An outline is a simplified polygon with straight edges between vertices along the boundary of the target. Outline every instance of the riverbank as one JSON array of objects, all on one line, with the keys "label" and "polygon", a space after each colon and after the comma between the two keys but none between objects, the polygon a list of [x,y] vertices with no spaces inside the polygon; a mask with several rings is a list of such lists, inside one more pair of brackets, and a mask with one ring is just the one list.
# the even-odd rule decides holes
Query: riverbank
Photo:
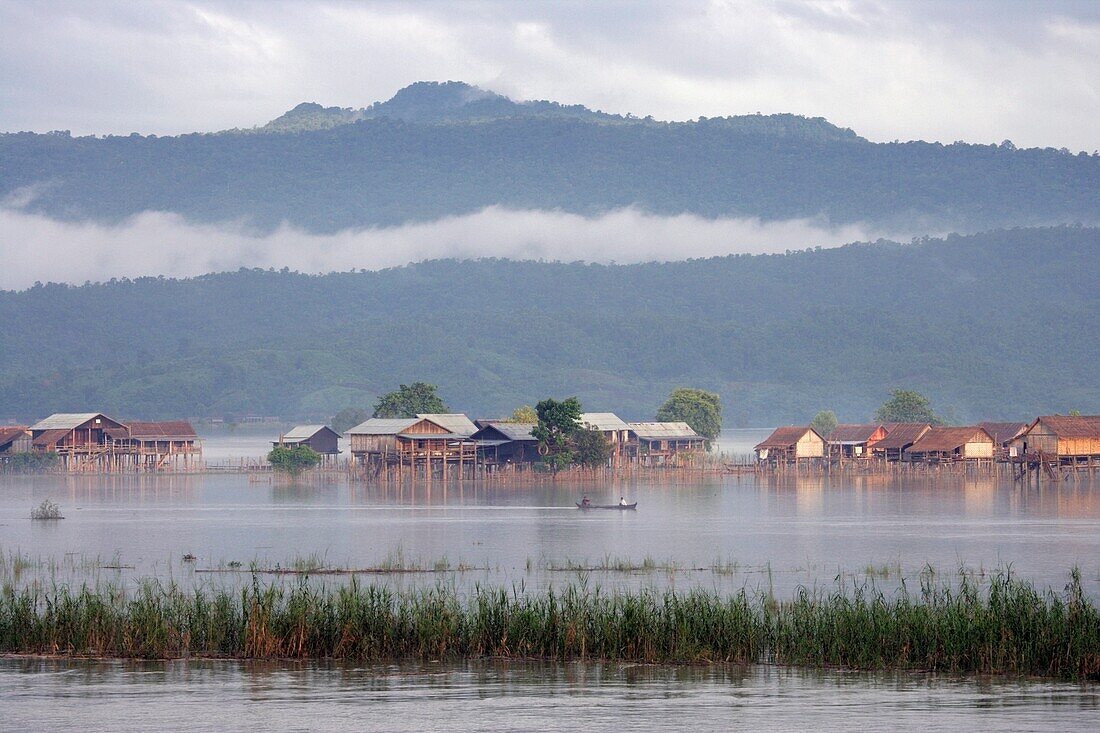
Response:
[{"label": "riverbank", "polygon": [[602,592],[583,583],[531,595],[518,588],[478,588],[466,595],[447,587],[402,592],[354,581],[341,587],[265,585],[257,576],[241,590],[187,590],[150,581],[129,594],[116,586],[4,589],[0,596],[0,653],[154,659],[201,657],[249,659],[453,660],[491,658],[615,661],[649,663],[774,663],[793,666],[1018,675],[1071,679],[1100,679],[1100,611],[1082,592],[1079,574],[1074,570],[1063,592],[1043,591],[1000,571],[981,586],[964,575],[949,583],[925,573],[919,590],[882,593],[870,583],[821,591],[802,590],[787,600],[745,590],[728,596],[700,590],[685,592]]}]

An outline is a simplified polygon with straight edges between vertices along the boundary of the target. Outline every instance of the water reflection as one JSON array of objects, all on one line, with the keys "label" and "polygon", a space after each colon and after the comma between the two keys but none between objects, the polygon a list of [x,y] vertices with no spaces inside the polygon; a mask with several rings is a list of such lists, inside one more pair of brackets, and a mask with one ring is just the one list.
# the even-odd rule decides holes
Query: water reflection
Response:
[{"label": "water reflection", "polygon": [[1100,697],[1097,685],[986,678],[968,679],[905,673],[870,673],[790,669],[764,666],[718,667],[512,662],[367,666],[327,663],[179,661],[146,663],[31,659],[0,659],[0,697],[7,702],[3,726],[13,730],[178,730],[201,731],[252,730],[263,727],[285,730],[675,730],[689,725],[695,730],[803,730],[811,720],[815,730],[828,731],[888,727],[892,730],[1050,730],[1089,729],[1094,721]]},{"label": "water reflection", "polygon": [[[583,578],[611,588],[705,587],[731,591],[746,585],[790,593],[799,585],[827,585],[839,574],[859,575],[874,566],[878,581],[890,586],[900,579],[893,569],[881,578],[883,565],[913,576],[927,563],[949,574],[960,564],[985,571],[1012,562],[1014,571],[1042,585],[1062,588],[1069,568],[1080,564],[1087,592],[1100,596],[1100,503],[1094,483],[1081,481],[1035,487],[989,477],[918,475],[811,475],[787,474],[572,485],[565,482],[515,485],[499,482],[364,484],[338,479],[250,482],[246,475],[0,477],[0,551],[45,559],[71,557],[112,559],[121,569],[90,573],[84,561],[62,580],[103,579],[131,582],[151,574],[189,584],[236,583],[232,575],[201,576],[194,571],[223,567],[231,562],[285,565],[300,556],[318,556],[329,566],[372,568],[392,560],[395,554],[427,567],[469,565],[477,572],[369,578],[401,588],[445,582],[471,587],[473,583],[522,584],[532,590],[579,580],[582,575],[550,569],[566,565],[609,566],[605,572],[588,572]],[[622,494],[640,502],[638,512],[578,512],[572,504],[582,493],[612,503]],[[48,496],[61,503],[65,521],[30,522],[29,510]],[[185,553],[199,557],[194,564],[180,562]]]}]

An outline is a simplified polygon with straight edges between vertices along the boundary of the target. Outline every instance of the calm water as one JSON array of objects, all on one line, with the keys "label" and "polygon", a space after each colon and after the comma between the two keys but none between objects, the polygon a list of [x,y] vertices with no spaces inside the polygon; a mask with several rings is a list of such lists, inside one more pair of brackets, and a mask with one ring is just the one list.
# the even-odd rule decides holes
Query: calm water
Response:
[{"label": "calm water", "polygon": [[886,730],[899,731],[1049,731],[1094,730],[1100,711],[1100,688],[1091,686],[1025,681],[964,680],[929,676],[802,671],[758,666],[734,669],[669,668],[636,666],[501,664],[369,668],[349,666],[199,662],[146,663],[42,661],[0,659],[0,699],[5,702],[0,730],[217,731],[425,731],[448,730],[513,731],[669,731],[681,730],[816,731]]},{"label": "calm water", "polygon": [[[314,554],[331,566],[370,567],[397,560],[430,568],[442,560],[476,570],[372,578],[397,585],[500,583],[535,589],[577,581],[616,587],[772,588],[782,597],[801,584],[832,586],[837,575],[893,587],[901,575],[913,579],[927,563],[950,575],[959,565],[986,570],[1006,566],[1041,585],[1061,589],[1071,566],[1080,565],[1087,592],[1100,598],[1100,486],[1085,482],[1027,488],[988,478],[941,479],[754,477],[598,486],[421,486],[384,489],[339,481],[251,484],[247,476],[0,478],[0,552],[66,560],[61,569],[31,568],[15,579],[130,582],[149,575],[190,583],[234,583],[248,576],[195,573],[236,561],[270,566]],[[245,730],[273,720],[281,730],[547,729],[663,729],[694,725],[710,729],[791,730],[889,726],[896,730],[1037,730],[1096,729],[1098,687],[1031,682],[803,672],[764,667],[735,670],[540,665],[388,668],[212,663],[131,664],[0,659],[0,728],[7,730]],[[599,502],[625,495],[639,502],[638,512],[579,512],[572,505],[584,491]],[[571,563],[644,565],[647,558],[655,570],[576,572],[549,569]],[[29,521],[29,510],[47,496],[60,503],[66,519],[54,523]],[[199,556],[194,564],[180,562],[185,552]],[[225,456],[234,446],[213,446]]]}]

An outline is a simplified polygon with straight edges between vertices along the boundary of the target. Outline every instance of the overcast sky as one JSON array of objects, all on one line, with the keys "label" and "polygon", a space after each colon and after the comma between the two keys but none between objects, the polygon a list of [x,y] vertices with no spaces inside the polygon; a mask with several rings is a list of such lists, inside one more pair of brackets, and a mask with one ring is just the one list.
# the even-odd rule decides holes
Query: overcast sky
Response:
[{"label": "overcast sky", "polygon": [[163,134],[252,126],[270,120],[301,100],[357,108],[390,97],[398,89],[417,80],[463,80],[521,99],[551,99],[615,112],[678,119],[760,112],[790,112],[823,117],[875,140],[916,139],[998,142],[1008,137],[1019,145],[1096,150],[1100,100],[1100,2],[891,2],[847,0],[820,3],[695,1],[674,3],[382,2],[275,2],[0,0],[0,131],[70,129],[76,134],[137,132]]}]

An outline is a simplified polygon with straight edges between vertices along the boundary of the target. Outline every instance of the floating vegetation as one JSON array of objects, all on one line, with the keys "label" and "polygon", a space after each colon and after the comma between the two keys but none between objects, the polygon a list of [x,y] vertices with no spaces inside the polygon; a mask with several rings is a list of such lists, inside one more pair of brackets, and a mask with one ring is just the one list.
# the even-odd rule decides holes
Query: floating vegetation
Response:
[{"label": "floating vegetation", "polygon": [[34,508],[31,512],[30,518],[33,520],[57,520],[64,519],[58,504],[49,499],[45,499],[39,506]]},{"label": "floating vegetation", "polygon": [[786,601],[744,589],[728,596],[709,591],[603,591],[581,584],[541,593],[478,587],[468,595],[448,587],[401,592],[355,580],[337,587],[265,585],[256,576],[243,589],[185,589],[148,580],[130,594],[117,586],[4,589],[0,596],[0,652],[148,658],[195,656],[246,658],[340,658],[374,660],[499,657],[608,660],[642,662],[769,662],[794,665],[1030,675],[1080,679],[1100,677],[1100,611],[1083,593],[1079,572],[1074,571],[1063,592],[1041,591],[1001,569],[982,585],[963,572],[954,584],[942,582],[931,572],[922,573],[919,591],[882,592],[870,582],[851,585],[842,582],[830,590],[802,588]]}]

